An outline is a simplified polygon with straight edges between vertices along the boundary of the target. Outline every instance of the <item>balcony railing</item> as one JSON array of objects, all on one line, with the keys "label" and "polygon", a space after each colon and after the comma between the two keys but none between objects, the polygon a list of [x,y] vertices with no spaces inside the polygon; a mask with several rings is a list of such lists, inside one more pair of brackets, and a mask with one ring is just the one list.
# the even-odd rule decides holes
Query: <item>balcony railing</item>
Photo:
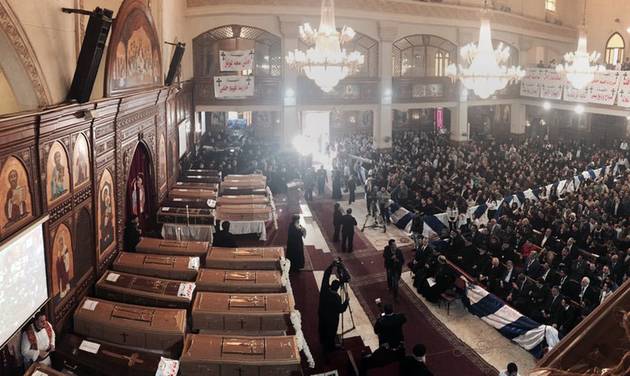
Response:
[{"label": "balcony railing", "polygon": [[212,105],[216,106],[225,105],[280,105],[282,98],[282,77],[267,77],[255,76],[254,96],[240,99],[230,99],[216,98],[214,91],[214,83],[212,79],[206,78],[195,79],[195,88],[194,95],[195,105]]},{"label": "balcony railing", "polygon": [[327,93],[323,92],[314,82],[306,77],[302,76],[298,78],[297,103],[300,104],[314,105],[323,104],[329,105],[344,104],[379,104],[379,78],[368,78],[350,77],[340,82],[331,92]]}]

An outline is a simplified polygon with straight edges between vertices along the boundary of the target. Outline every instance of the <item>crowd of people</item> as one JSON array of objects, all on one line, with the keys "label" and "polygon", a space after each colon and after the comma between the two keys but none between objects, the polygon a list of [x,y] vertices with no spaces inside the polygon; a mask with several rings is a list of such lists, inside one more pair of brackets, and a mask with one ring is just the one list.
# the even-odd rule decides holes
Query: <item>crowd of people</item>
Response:
[{"label": "crowd of people", "polygon": [[[630,178],[627,151],[576,142],[552,142],[537,139],[518,142],[475,141],[462,145],[452,144],[434,134],[403,133],[394,138],[391,153],[376,153],[369,137],[355,137],[341,141],[337,148],[341,151],[337,167],[359,177],[359,169],[367,170],[366,195],[369,201],[370,190],[390,192],[392,200],[416,213],[412,231],[417,238],[415,258],[408,264],[414,273],[416,288],[430,301],[437,302],[443,293],[452,286],[458,273],[452,265],[518,310],[536,321],[557,327],[560,336],[565,335],[630,276]],[[574,191],[544,190],[539,188],[605,165],[613,167],[596,179],[587,179]],[[435,239],[422,238],[423,217],[446,212],[450,225]],[[537,199],[526,199],[511,204],[501,203],[502,197],[531,189],[541,189]],[[487,218],[464,218],[469,207],[487,204]]]}]

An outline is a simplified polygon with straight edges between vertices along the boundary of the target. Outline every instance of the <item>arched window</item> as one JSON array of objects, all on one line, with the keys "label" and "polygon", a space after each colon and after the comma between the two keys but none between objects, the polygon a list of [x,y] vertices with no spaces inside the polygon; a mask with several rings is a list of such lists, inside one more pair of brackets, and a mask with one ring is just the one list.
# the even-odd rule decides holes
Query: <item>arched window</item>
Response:
[{"label": "arched window", "polygon": [[411,35],[402,38],[393,43],[392,56],[393,62],[392,71],[393,77],[412,77],[445,76],[446,67],[451,63],[451,58],[455,56],[457,50],[456,45],[445,39],[432,35],[423,34],[419,35]]},{"label": "arched window", "polygon": [[615,65],[623,61],[625,44],[624,40],[620,34],[616,32],[609,38],[607,42],[606,49],[605,60],[607,64]]}]

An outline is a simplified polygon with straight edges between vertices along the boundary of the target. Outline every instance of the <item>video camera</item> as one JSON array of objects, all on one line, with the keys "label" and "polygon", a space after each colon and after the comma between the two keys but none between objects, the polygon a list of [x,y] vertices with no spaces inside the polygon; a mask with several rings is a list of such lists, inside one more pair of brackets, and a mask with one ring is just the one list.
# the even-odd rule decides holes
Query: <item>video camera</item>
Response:
[{"label": "video camera", "polygon": [[335,274],[340,283],[345,284],[345,283],[349,283],[351,281],[351,277],[341,258],[337,258],[333,263],[336,267]]}]

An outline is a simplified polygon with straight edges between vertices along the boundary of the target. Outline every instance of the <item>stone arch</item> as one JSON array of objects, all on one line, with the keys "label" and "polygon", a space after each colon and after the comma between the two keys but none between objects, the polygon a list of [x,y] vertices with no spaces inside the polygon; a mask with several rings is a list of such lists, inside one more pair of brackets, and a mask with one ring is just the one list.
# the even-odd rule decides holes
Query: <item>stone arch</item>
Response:
[{"label": "stone arch", "polygon": [[29,110],[48,105],[52,102],[49,88],[46,83],[39,63],[30,42],[10,6],[6,0],[0,0],[0,52],[0,68],[5,72],[11,72],[6,78],[17,100],[20,110]]}]

